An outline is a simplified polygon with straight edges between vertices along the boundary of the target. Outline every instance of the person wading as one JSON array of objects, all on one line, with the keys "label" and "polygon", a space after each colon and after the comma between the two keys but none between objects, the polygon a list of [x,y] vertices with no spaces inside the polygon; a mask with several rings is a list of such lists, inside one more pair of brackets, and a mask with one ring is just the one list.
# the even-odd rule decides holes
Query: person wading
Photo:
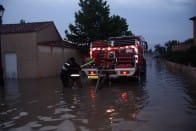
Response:
[{"label": "person wading", "polygon": [[61,78],[62,83],[64,88],[68,87],[69,86],[70,72],[70,66],[71,62],[69,58],[64,64],[62,67],[60,76]]},{"label": "person wading", "polygon": [[70,71],[69,69],[70,72],[71,86],[70,85],[71,89],[74,85],[76,81],[77,86],[80,88],[82,88],[82,84],[80,78],[80,74],[81,68],[79,64],[77,63],[76,62],[74,57],[71,57],[70,60],[71,64],[70,62],[70,69],[69,67]]},{"label": "person wading", "polygon": [[70,87],[71,88],[73,87],[75,83],[77,84],[79,88],[82,88],[82,84],[80,78],[80,74],[81,68],[79,64],[77,63],[76,62],[74,57],[69,58],[67,61],[66,61],[62,67],[61,72],[61,80],[63,84],[64,88]]}]

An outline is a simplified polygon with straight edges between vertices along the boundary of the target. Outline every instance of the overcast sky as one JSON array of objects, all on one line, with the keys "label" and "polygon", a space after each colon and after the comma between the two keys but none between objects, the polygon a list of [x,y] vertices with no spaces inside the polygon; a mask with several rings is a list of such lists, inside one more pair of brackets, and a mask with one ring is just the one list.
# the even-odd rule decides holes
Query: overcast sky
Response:
[{"label": "overcast sky", "polygon": [[[134,34],[138,35],[142,35],[148,42],[150,47],[154,47],[154,45],[159,43],[163,44],[169,40],[176,40],[183,41],[189,38],[193,38],[193,23],[188,19],[196,15],[196,0],[107,0],[110,7],[110,15],[119,15],[126,19],[130,29]],[[80,9],[78,5],[79,0],[0,0],[0,4],[4,5],[5,11],[3,18],[3,24],[8,24],[19,23],[20,20],[23,19],[28,22],[53,21],[62,37],[63,38],[65,37],[64,30],[67,29],[69,24],[74,22],[75,19],[74,14],[76,12]]]}]

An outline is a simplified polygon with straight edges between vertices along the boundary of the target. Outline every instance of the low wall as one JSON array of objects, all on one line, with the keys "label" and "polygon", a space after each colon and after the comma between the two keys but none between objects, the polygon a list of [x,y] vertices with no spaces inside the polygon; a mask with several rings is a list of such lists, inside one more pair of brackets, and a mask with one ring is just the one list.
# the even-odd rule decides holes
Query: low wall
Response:
[{"label": "low wall", "polygon": [[179,71],[186,74],[187,75],[194,78],[195,80],[196,78],[196,68],[194,67],[184,65],[175,63],[174,62],[166,61],[165,62],[168,66],[173,67],[171,68],[177,71]]}]

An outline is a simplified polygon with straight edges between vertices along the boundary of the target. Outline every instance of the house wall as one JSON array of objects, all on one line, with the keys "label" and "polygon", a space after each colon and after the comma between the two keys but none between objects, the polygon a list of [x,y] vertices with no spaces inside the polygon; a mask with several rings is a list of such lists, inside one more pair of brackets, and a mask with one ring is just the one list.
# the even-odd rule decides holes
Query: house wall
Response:
[{"label": "house wall", "polygon": [[39,51],[39,58],[38,62],[39,70],[39,77],[43,77],[58,76],[60,73],[62,66],[67,59],[72,56],[76,58],[76,59],[80,64],[80,57],[77,51],[78,50],[76,50],[72,48],[65,48],[61,47],[45,46],[39,45],[38,49]]},{"label": "house wall", "polygon": [[185,51],[189,49],[192,45],[192,43],[186,43],[188,44],[184,44],[174,45],[172,47],[172,51]]},{"label": "house wall", "polygon": [[[38,45],[38,77],[43,78],[41,77],[45,77],[56,76],[60,74],[61,68],[63,64],[68,58],[72,56],[76,58],[76,60],[80,62],[81,61],[79,57],[79,55],[76,49],[72,48],[58,47],[52,46],[48,46]],[[61,41],[61,38],[58,33],[54,26],[49,26],[38,32],[37,33],[37,42],[50,41]]]},{"label": "house wall", "polygon": [[194,44],[196,47],[196,19],[194,19],[193,22],[193,34]]},{"label": "house wall", "polygon": [[[15,53],[17,57],[17,69],[18,75],[17,73],[18,78],[35,78],[37,75],[37,47],[35,43],[36,43],[36,34],[34,33],[20,33],[16,34],[8,34],[2,35],[1,39],[2,41],[2,57],[3,69],[5,73],[5,57],[6,53]],[[4,77],[6,77],[5,75],[4,73]]]},{"label": "house wall", "polygon": [[61,38],[58,33],[56,29],[55,30],[54,26],[48,26],[48,27],[41,30],[37,32],[37,42],[40,43],[38,42],[49,41],[60,41],[61,39]]},{"label": "house wall", "polygon": [[[61,41],[61,38],[58,33],[54,26],[49,26],[37,32],[25,33],[19,33],[3,34],[1,35],[2,51],[2,59],[3,69],[5,73],[5,57],[6,53],[15,53],[17,57],[17,78],[22,79],[27,79],[47,77],[59,75],[61,70],[61,67],[66,60],[70,57],[75,57],[77,61],[81,62],[80,56],[75,48],[67,48],[63,46],[56,47],[47,45],[49,46],[38,45],[39,42],[56,41]],[[4,72],[4,77],[7,78],[7,77]]]}]

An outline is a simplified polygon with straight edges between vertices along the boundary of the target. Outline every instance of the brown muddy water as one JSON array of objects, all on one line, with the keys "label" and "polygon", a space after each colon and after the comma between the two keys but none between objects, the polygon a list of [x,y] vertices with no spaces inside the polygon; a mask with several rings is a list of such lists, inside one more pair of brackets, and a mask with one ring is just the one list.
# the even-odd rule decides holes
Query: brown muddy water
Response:
[{"label": "brown muddy water", "polygon": [[4,131],[51,131],[55,130],[60,131],[196,131],[196,86],[191,82],[193,81],[182,74],[169,69],[160,61],[149,58],[147,62],[147,76],[137,83],[134,79],[125,79],[112,80],[112,84],[109,88],[106,83],[103,88],[95,92],[95,87],[96,83],[83,77],[82,81],[84,88],[62,89],[62,84],[59,78],[51,78],[35,80],[7,80],[6,85],[4,90],[1,90],[0,123],[0,130]]}]

